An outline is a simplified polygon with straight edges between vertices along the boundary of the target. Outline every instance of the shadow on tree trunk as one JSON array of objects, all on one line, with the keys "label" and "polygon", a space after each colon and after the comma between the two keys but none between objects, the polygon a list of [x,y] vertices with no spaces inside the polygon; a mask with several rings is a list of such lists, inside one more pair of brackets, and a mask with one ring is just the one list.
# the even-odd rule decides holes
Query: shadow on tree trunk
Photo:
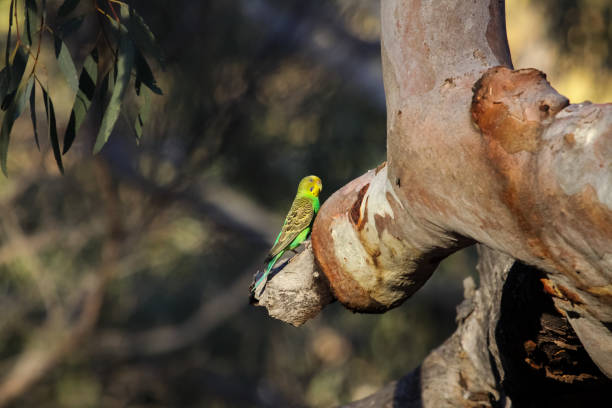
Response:
[{"label": "shadow on tree trunk", "polygon": [[605,406],[610,401],[604,398],[611,388],[612,384],[601,372],[590,358],[568,321],[556,308],[550,296],[545,293],[546,274],[536,268],[517,262],[511,269],[503,289],[500,318],[495,331],[495,339],[498,345],[505,378],[500,383],[516,407],[549,407]]},{"label": "shadow on tree trunk", "polygon": [[428,355],[420,366],[399,380],[389,384],[371,396],[347,405],[353,408],[386,407],[390,408],[461,407],[609,407],[608,397],[612,383],[592,361],[562,311],[556,308],[549,292],[547,275],[539,269],[524,264],[489,248],[480,245],[478,269],[481,285],[477,290],[470,277],[464,281],[465,299],[457,308],[457,330],[448,340]]}]

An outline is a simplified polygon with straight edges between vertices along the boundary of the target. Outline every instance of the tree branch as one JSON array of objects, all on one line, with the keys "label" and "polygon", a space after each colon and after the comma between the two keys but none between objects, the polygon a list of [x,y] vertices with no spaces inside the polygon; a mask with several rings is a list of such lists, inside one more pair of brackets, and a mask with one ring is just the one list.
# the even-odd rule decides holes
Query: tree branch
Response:
[{"label": "tree branch", "polygon": [[421,366],[403,378],[386,386],[371,396],[346,406],[354,408],[393,406],[422,408],[437,407],[527,406],[603,406],[611,382],[594,365],[565,318],[556,310],[541,281],[542,272],[515,261],[511,257],[479,245],[480,260],[478,265],[481,287],[476,290],[470,277],[464,281],[465,300],[458,308],[458,328],[447,341],[427,356]]},{"label": "tree branch", "polygon": [[[520,402],[521,394],[511,390],[515,370],[508,367],[507,354],[494,348],[505,344],[495,331],[503,317],[499,304],[503,282],[514,259],[521,260],[540,275],[549,301],[552,297],[558,316],[538,324],[563,328],[554,337],[571,346],[575,333],[598,368],[612,378],[612,268],[612,105],[572,104],[548,84],[545,75],[535,70],[513,71],[506,38],[503,1],[461,1],[387,0],[382,3],[382,60],[387,106],[387,163],[347,184],[324,203],[313,227],[312,244],[316,261],[327,278],[335,297],[352,311],[383,312],[398,305],[422,286],[442,258],[475,241],[508,255],[492,257],[495,265],[483,267],[483,289],[477,292],[482,322],[468,318],[451,339],[425,360],[418,375],[421,383],[422,401],[440,401],[435,394],[442,392],[447,406],[466,398],[476,405],[505,398],[504,392]],[[575,377],[568,365],[556,370],[548,366],[547,378],[573,379],[602,378],[598,370],[590,367]],[[496,366],[491,368],[488,355],[482,351],[486,344]],[[519,339],[507,340],[514,348]]]}]

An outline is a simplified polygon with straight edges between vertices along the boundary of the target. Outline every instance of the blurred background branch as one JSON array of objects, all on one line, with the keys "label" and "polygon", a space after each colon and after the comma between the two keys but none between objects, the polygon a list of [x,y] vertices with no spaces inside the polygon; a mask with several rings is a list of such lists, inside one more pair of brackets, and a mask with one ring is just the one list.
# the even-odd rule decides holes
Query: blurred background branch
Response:
[{"label": "blurred background branch", "polygon": [[205,302],[184,321],[175,325],[163,325],[142,332],[126,334],[124,330],[108,330],[101,332],[96,342],[100,350],[96,352],[117,357],[130,358],[155,355],[172,352],[190,346],[203,339],[216,328],[246,308],[248,304],[245,300],[245,290],[252,281],[253,271],[257,269],[260,265],[252,265],[245,273],[238,277],[232,285],[216,296]]}]

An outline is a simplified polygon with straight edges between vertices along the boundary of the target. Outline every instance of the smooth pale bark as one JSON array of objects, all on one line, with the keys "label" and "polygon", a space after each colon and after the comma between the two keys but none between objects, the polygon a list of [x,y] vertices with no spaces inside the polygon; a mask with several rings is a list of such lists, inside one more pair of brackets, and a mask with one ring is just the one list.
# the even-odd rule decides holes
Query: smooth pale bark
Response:
[{"label": "smooth pale bark", "polygon": [[[387,162],[346,185],[325,202],[315,222],[312,237],[313,253],[336,298],[350,309],[363,312],[383,312],[400,304],[424,284],[443,257],[477,241],[509,257],[487,271],[520,260],[538,276],[542,291],[553,303],[561,319],[572,327],[557,334],[562,344],[577,333],[580,345],[604,374],[612,378],[612,201],[612,105],[572,104],[550,86],[543,74],[535,70],[513,71],[506,39],[503,1],[485,0],[383,0],[382,7],[382,59],[387,108]],[[421,388],[420,398],[426,407],[447,386],[459,406],[457,391],[463,387],[483,400],[496,401],[508,394],[508,381],[490,380],[501,372],[488,363],[490,356],[507,362],[523,345],[506,348],[506,353],[478,352],[469,358],[476,376],[472,382],[449,373],[436,381],[431,395]],[[490,332],[471,339],[465,322],[450,340],[422,363],[419,382],[438,352],[451,360],[467,350],[466,342],[475,341],[474,351],[491,340],[490,333],[500,326],[502,312],[490,314],[497,306],[494,297],[482,297],[480,329]],[[493,277],[481,276],[482,292],[503,296],[506,274]],[[548,379],[562,382],[564,373],[550,371]],[[282,273],[268,284],[282,286]],[[602,374],[587,374],[598,380]],[[511,290],[525,290],[519,285]]]}]

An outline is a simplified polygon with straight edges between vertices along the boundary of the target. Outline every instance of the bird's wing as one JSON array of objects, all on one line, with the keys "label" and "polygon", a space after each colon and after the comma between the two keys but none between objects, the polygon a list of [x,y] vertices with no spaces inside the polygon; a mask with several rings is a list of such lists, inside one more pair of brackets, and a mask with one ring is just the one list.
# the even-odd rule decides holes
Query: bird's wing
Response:
[{"label": "bird's wing", "polygon": [[312,203],[308,198],[300,197],[295,199],[289,212],[276,242],[269,252],[267,260],[271,259],[286,248],[303,230],[310,226],[314,215],[314,211]]}]

